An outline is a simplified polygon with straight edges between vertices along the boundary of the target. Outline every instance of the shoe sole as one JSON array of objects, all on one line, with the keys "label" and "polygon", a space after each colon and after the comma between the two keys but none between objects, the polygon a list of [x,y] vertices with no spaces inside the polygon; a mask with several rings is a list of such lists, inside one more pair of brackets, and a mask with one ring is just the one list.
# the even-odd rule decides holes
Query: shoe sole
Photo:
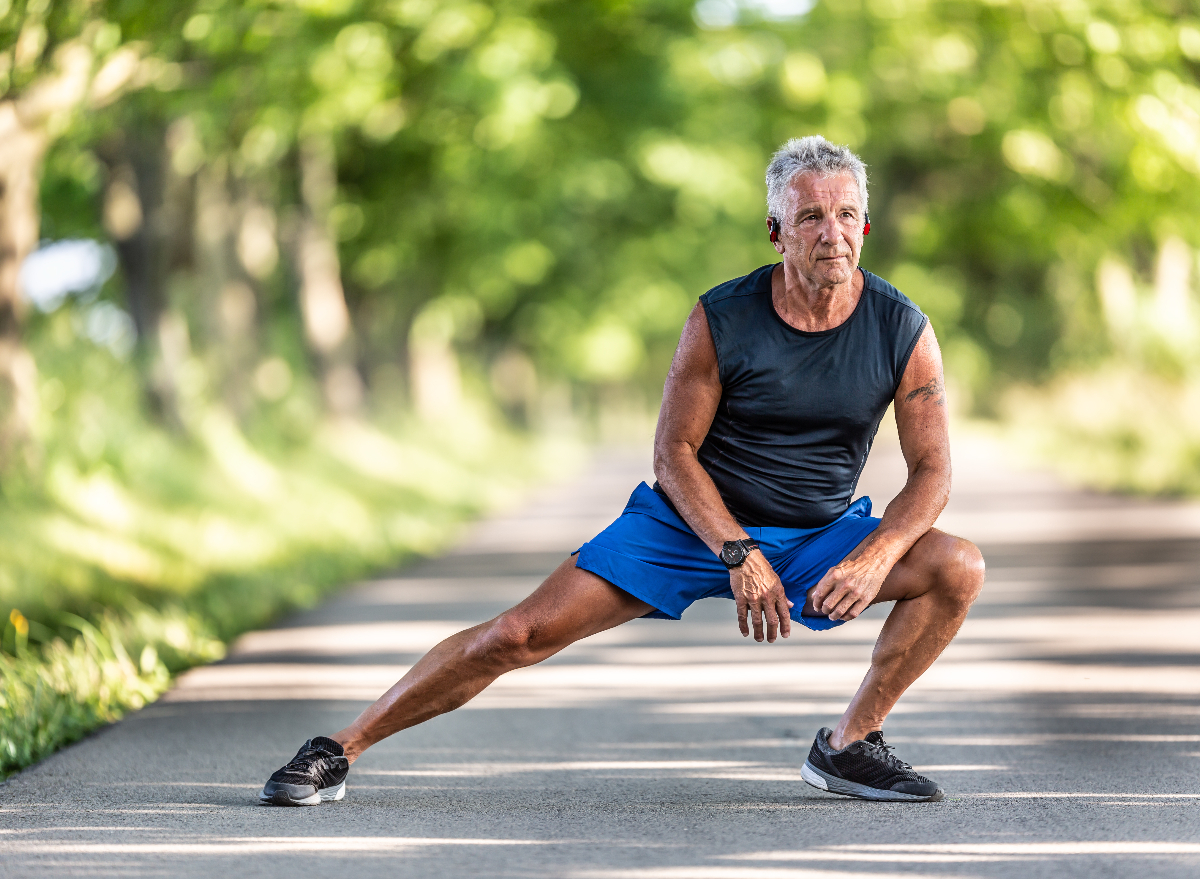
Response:
[{"label": "shoe sole", "polygon": [[300,799],[294,799],[285,791],[281,790],[277,791],[271,796],[260,793],[259,802],[264,805],[287,806],[315,806],[323,802],[343,800],[345,793],[345,781],[335,787],[319,790],[312,796]]},{"label": "shoe sole", "polygon": [[807,784],[824,791],[874,801],[897,802],[939,802],[945,795],[940,787],[932,795],[924,796],[874,788],[830,775],[815,767],[806,760],[801,769],[801,777]]}]

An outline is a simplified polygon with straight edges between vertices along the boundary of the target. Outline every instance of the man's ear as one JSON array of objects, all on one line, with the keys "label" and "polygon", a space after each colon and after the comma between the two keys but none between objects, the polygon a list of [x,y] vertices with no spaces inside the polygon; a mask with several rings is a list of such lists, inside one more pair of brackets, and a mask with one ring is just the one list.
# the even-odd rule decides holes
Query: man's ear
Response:
[{"label": "man's ear", "polygon": [[781,226],[778,220],[772,216],[767,216],[766,221],[770,240],[777,252],[783,255],[784,251],[784,246],[780,238]]}]

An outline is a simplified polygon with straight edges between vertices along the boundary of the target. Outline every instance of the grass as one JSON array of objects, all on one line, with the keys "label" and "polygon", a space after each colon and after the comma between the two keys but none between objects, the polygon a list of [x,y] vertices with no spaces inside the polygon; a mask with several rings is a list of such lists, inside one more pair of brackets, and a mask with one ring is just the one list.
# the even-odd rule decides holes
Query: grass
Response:
[{"label": "grass", "polygon": [[139,708],[156,697],[168,686],[171,676],[150,642],[145,644],[135,660],[130,657],[114,620],[108,619],[99,628],[78,617],[71,621],[80,631],[70,643],[58,636],[38,650],[30,650],[27,643],[28,621],[15,609],[8,619],[16,642],[14,655],[0,654],[0,772],[6,774],[34,763],[100,725],[118,719],[126,710]]},{"label": "grass", "polygon": [[2,778],[159,696],[177,671],[221,657],[229,640],[291,609],[309,606],[341,584],[446,546],[462,522],[509,501],[537,477],[571,466],[578,448],[568,443],[549,444],[505,429],[480,405],[466,403],[454,416],[433,424],[416,420],[399,410],[352,420],[323,420],[303,384],[253,417],[239,418],[201,392],[188,404],[185,432],[165,430],[145,418],[132,368],[102,349],[88,349],[73,338],[71,356],[57,357],[53,326],[38,355],[45,405],[39,460],[3,482],[0,518],[0,763]]}]

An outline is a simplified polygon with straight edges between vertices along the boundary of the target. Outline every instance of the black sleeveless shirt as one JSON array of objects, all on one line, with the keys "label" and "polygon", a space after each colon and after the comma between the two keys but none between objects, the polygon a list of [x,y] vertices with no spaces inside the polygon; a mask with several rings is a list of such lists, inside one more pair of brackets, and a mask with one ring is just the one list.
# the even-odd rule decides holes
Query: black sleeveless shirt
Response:
[{"label": "black sleeveless shirt", "polygon": [[883,414],[892,400],[927,319],[914,303],[881,278],[864,270],[864,289],[854,312],[841,325],[825,331],[807,332],[790,327],[774,310],[771,291],[772,264],[720,285],[700,297],[716,349],[722,394],[715,416],[698,456],[733,517],[744,527],[822,528],[847,510]]}]

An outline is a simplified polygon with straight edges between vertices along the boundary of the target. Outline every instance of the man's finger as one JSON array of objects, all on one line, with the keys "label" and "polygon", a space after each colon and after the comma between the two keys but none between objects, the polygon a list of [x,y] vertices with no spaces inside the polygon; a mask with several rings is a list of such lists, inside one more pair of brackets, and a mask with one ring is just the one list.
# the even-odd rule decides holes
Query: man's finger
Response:
[{"label": "man's finger", "polygon": [[794,605],[787,599],[786,595],[781,595],[776,604],[778,610],[778,614],[780,625],[780,635],[784,638],[790,637],[791,627],[790,608]]},{"label": "man's finger", "polygon": [[768,600],[766,604],[765,613],[767,628],[767,639],[768,643],[773,643],[778,636],[780,620],[773,601]]},{"label": "man's finger", "polygon": [[834,611],[844,599],[849,588],[849,584],[842,582],[834,583],[828,594],[816,603],[818,610],[827,615],[832,615]]},{"label": "man's finger", "polygon": [[749,635],[749,629],[747,617],[748,609],[747,602],[744,596],[739,593],[736,598],[737,617],[741,634],[745,637]]},{"label": "man's finger", "polygon": [[830,568],[814,587],[811,588],[810,593],[813,598],[814,605],[819,611],[821,602],[832,587],[832,576],[835,568]]},{"label": "man's finger", "polygon": [[761,608],[757,602],[750,609],[754,632],[755,641],[762,642],[764,638],[763,625],[761,614]]},{"label": "man's finger", "polygon": [[850,592],[843,597],[836,606],[835,610],[829,614],[831,619],[840,620],[846,619],[845,614],[849,612],[858,601],[858,597],[856,593]]},{"label": "man's finger", "polygon": [[852,596],[845,596],[837,603],[832,611],[828,615],[830,619],[837,620],[843,620],[843,614],[853,606],[854,600]]},{"label": "man's finger", "polygon": [[871,606],[870,599],[864,598],[858,601],[851,609],[850,613],[851,613],[850,619],[855,619],[869,607]]}]

